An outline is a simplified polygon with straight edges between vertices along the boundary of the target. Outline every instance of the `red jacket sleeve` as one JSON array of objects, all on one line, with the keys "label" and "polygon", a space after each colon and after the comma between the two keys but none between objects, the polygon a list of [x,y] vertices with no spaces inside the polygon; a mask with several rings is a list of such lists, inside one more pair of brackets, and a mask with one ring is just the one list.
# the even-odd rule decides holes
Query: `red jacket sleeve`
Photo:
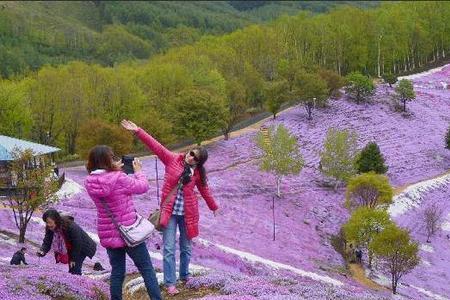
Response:
[{"label": "red jacket sleeve", "polygon": [[202,184],[200,179],[196,181],[196,185],[201,195],[205,200],[210,210],[214,211],[218,209],[218,205],[217,204],[212,196],[211,192],[207,184],[205,185]]},{"label": "red jacket sleeve", "polygon": [[175,153],[172,152],[166,148],[162,145],[155,139],[141,128],[140,127],[136,133],[136,136],[146,145],[149,150],[156,154],[159,159],[166,165],[175,157]]}]

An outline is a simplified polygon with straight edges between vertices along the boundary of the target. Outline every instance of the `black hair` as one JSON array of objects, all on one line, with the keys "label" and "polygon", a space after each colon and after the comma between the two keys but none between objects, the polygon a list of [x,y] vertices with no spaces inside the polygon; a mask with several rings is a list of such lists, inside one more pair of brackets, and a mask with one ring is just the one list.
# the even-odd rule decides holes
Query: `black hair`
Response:
[{"label": "black hair", "polygon": [[28,249],[26,247],[22,247],[20,251],[23,251]]},{"label": "black hair", "polygon": [[208,152],[205,147],[199,146],[193,149],[198,151],[198,160],[197,167],[199,170],[200,174],[201,182],[203,186],[207,185],[207,179],[206,170],[204,166],[208,158]]},{"label": "black hair", "polygon": [[73,218],[65,217],[61,216],[59,212],[57,210],[53,209],[47,209],[49,210],[45,211],[42,217],[43,221],[46,222],[48,218],[52,219],[55,223],[57,228],[62,229],[67,229],[71,222],[73,222]]}]

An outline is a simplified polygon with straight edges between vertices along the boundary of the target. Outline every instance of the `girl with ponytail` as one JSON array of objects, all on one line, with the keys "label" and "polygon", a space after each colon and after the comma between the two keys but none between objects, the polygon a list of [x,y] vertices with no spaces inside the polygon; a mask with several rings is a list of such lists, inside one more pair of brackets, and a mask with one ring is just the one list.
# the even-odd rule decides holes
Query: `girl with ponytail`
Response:
[{"label": "girl with ponytail", "polygon": [[189,266],[192,250],[191,240],[199,234],[198,224],[199,218],[198,202],[194,190],[196,186],[210,209],[216,215],[218,207],[208,187],[206,172],[204,165],[208,158],[208,151],[202,147],[195,147],[184,153],[175,153],[169,150],[133,122],[124,119],[121,123],[124,128],[134,133],[162,162],[165,166],[165,176],[162,191],[160,224],[163,228],[163,260],[164,282],[169,295],[174,295],[180,293],[176,288],[176,276],[175,247],[177,226],[180,232],[180,253],[179,276],[181,281],[188,281],[190,277]]}]

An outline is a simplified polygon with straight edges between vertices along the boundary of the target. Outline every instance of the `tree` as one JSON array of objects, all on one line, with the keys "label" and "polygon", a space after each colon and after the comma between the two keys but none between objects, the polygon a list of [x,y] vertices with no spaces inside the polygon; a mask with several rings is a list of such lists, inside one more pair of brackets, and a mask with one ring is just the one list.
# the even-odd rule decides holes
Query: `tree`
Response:
[{"label": "tree", "polygon": [[343,227],[344,234],[347,241],[351,241],[358,245],[368,249],[368,265],[370,269],[372,266],[373,253],[369,248],[369,246],[374,237],[381,232],[384,228],[392,223],[387,212],[385,210],[373,209],[366,207],[360,207],[354,211],[348,221]]},{"label": "tree", "polygon": [[328,98],[328,91],[327,84],[319,75],[315,74],[302,73],[295,78],[292,94],[293,98],[297,103],[303,104],[308,115],[308,119],[312,120],[312,111],[318,106],[324,106]]},{"label": "tree", "polygon": [[38,157],[30,150],[23,150],[16,149],[12,152],[13,160],[9,168],[11,172],[11,179],[12,187],[10,191],[11,193],[5,202],[8,207],[12,209],[16,226],[19,230],[19,243],[24,243],[28,224],[35,211],[45,205],[57,199],[55,194],[58,189],[58,180],[53,175],[53,169],[44,157]]},{"label": "tree", "polygon": [[263,156],[261,161],[260,168],[263,171],[270,172],[274,174],[276,178],[277,196],[280,197],[281,195],[280,189],[282,178],[289,175],[298,174],[303,167],[304,161],[298,147],[297,139],[289,133],[289,132],[283,125],[279,125],[276,130],[272,128],[268,130],[268,134],[259,133],[257,137],[257,145],[263,151]]},{"label": "tree", "polygon": [[280,110],[283,103],[287,100],[288,94],[288,86],[287,81],[283,80],[282,81],[270,82],[266,84],[265,91],[265,106],[268,111],[272,113],[274,120]]},{"label": "tree", "polygon": [[397,97],[402,101],[403,105],[403,110],[405,113],[406,109],[406,101],[412,101],[416,97],[411,80],[403,79],[401,80],[400,80],[396,88],[395,89]]},{"label": "tree", "polygon": [[425,228],[427,233],[427,243],[430,243],[430,238],[440,229],[443,219],[443,212],[442,208],[439,207],[437,203],[433,203],[427,206],[426,206],[423,212],[423,220],[425,224]]},{"label": "tree", "polygon": [[347,130],[339,130],[335,128],[329,128],[324,144],[324,148],[320,155],[320,166],[322,173],[335,179],[334,189],[336,190],[340,182],[347,182],[356,172],[355,168],[354,168],[357,149],[357,135],[355,132]]},{"label": "tree", "polygon": [[229,139],[229,134],[236,123],[243,118],[243,113],[247,108],[245,96],[245,92],[244,88],[240,83],[235,80],[227,81],[226,88],[227,88],[226,105],[227,112],[226,116],[225,125],[222,129],[224,135],[224,139],[227,140]]},{"label": "tree", "polygon": [[89,120],[81,126],[79,135],[77,139],[77,144],[78,152],[83,159],[87,159],[89,151],[91,148],[97,145],[107,145],[111,147],[116,155],[121,156],[130,152],[132,148],[133,138],[123,130],[118,125],[110,124],[104,121],[95,119]]},{"label": "tree", "polygon": [[446,148],[450,150],[450,126],[447,131],[446,137],[445,140]]},{"label": "tree", "polygon": [[348,81],[348,85],[346,87],[346,92],[351,95],[355,99],[358,104],[372,95],[375,87],[371,79],[365,76],[358,72],[353,72],[346,76],[346,80]]},{"label": "tree", "polygon": [[378,257],[381,261],[381,268],[391,274],[391,285],[393,293],[397,295],[397,288],[398,282],[403,276],[409,272],[420,263],[420,259],[418,255],[418,244],[412,241],[407,231],[399,228],[393,224],[386,228],[379,234],[374,239],[370,244],[369,247],[376,257]]},{"label": "tree", "polygon": [[182,137],[193,138],[196,143],[200,145],[202,141],[212,137],[222,128],[225,126],[225,121],[227,117],[227,111],[224,97],[210,92],[199,89],[191,89],[180,92],[171,104],[171,110],[173,118],[173,124],[175,132]]},{"label": "tree", "polygon": [[32,119],[30,108],[26,101],[29,88],[29,80],[24,80],[17,82],[0,79],[0,134],[12,136],[20,138],[29,137],[33,120]]},{"label": "tree", "polygon": [[380,150],[376,142],[370,142],[364,147],[358,155],[356,161],[356,168],[359,173],[366,173],[372,171],[378,174],[385,174],[388,170],[387,166],[385,166],[384,162],[384,158],[380,151]]},{"label": "tree", "polygon": [[391,73],[387,73],[383,75],[383,80],[387,83],[388,83],[391,88],[393,83],[394,85],[397,81],[398,80],[396,76],[394,76],[396,75]]},{"label": "tree", "polygon": [[340,89],[344,86],[345,82],[343,77],[342,77],[337,73],[331,70],[323,69],[318,73],[321,78],[327,83],[328,91],[328,96],[330,97],[334,97],[336,98],[340,96],[340,94],[339,89]]},{"label": "tree", "polygon": [[379,205],[388,205],[392,202],[393,194],[393,190],[386,176],[372,173],[365,173],[352,178],[348,182],[346,194],[346,204],[348,208],[353,209],[361,206],[365,206],[371,208],[375,208]]}]

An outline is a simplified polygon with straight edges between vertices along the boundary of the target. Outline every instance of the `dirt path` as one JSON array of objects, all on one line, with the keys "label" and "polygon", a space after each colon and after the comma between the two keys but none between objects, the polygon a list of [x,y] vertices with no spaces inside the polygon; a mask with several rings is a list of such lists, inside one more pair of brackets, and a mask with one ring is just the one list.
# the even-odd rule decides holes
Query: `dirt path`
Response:
[{"label": "dirt path", "polygon": [[388,288],[378,284],[372,280],[366,277],[365,271],[364,270],[361,265],[353,263],[350,263],[349,266],[350,271],[354,280],[367,287],[371,289],[377,290],[379,291],[388,290]]},{"label": "dirt path", "polygon": [[[378,284],[372,280],[366,277],[364,270],[361,265],[352,263],[348,265],[352,275],[352,278],[361,284],[369,288],[377,290],[384,290],[388,289],[388,288]],[[397,196],[410,186],[423,182],[430,180],[436,179],[450,174],[450,169],[448,172],[426,179],[413,183],[394,188],[394,196]]]}]

